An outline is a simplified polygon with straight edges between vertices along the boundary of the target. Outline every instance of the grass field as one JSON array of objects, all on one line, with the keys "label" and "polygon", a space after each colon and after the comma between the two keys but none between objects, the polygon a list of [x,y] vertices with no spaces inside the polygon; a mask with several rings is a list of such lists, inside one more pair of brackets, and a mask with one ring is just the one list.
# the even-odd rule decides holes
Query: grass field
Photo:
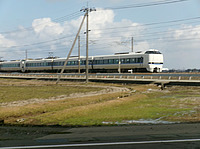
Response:
[{"label": "grass field", "polygon": [[[6,80],[1,80],[0,89],[0,103],[17,101],[26,101],[33,98],[39,98],[43,99],[52,97],[56,98],[61,95],[68,95],[74,93],[81,93],[88,94],[91,92],[103,90],[100,86],[112,86],[125,87],[129,89],[129,91],[105,93],[99,95],[85,96],[79,96],[72,98],[66,98],[66,99],[27,104],[22,106],[5,106],[0,107],[0,120],[4,120],[4,124],[16,124],[39,125],[53,125],[74,126],[109,125],[122,124],[137,120],[171,121],[172,122],[200,122],[200,95],[199,91],[200,87],[184,87],[177,86],[169,87],[162,91],[156,85],[128,85],[100,84],[92,83],[86,84],[82,83],[62,82],[56,86],[55,82],[41,81]],[[98,86],[100,87],[93,87]]]}]

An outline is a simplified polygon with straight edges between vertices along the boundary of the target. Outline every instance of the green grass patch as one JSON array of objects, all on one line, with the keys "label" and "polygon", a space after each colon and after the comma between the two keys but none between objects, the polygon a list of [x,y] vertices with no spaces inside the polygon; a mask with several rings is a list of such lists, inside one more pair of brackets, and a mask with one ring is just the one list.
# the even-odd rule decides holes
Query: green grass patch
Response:
[{"label": "green grass patch", "polygon": [[[172,106],[172,100],[168,99],[149,98],[148,96],[140,94],[141,95],[132,96],[125,98],[117,98],[119,95],[114,94],[109,96],[107,95],[102,96],[100,101],[98,96],[91,98],[81,98],[74,100],[70,100],[69,102],[59,106],[60,102],[53,103],[54,107],[50,106],[50,103],[45,106],[46,108],[39,111],[35,111],[28,116],[24,113],[21,117],[26,119],[25,124],[29,124],[56,125],[68,125],[72,126],[77,125],[87,126],[96,125],[103,125],[102,122],[120,122],[126,120],[152,119],[157,119],[163,117],[163,120],[167,120],[167,118],[175,115],[178,116],[184,112],[188,112],[192,109],[186,108],[181,108],[178,106]],[[51,107],[48,111],[47,107]],[[47,110],[44,112],[42,111]],[[79,100],[79,102],[76,101]]]}]

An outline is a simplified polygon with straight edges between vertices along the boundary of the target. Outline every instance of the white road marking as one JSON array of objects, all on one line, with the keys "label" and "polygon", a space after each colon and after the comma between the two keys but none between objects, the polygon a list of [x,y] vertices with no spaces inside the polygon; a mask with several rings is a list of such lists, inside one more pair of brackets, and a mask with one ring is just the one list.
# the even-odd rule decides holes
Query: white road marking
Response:
[{"label": "white road marking", "polygon": [[40,148],[51,148],[68,147],[76,147],[93,146],[101,146],[118,145],[122,145],[139,144],[148,144],[165,143],[170,143],[187,142],[193,142],[200,141],[200,139],[185,139],[181,140],[167,140],[151,141],[146,141],[130,142],[119,142],[103,143],[95,143],[79,144],[71,144],[55,145],[48,145],[32,146],[26,146],[10,147],[0,147],[0,149],[23,149]]}]

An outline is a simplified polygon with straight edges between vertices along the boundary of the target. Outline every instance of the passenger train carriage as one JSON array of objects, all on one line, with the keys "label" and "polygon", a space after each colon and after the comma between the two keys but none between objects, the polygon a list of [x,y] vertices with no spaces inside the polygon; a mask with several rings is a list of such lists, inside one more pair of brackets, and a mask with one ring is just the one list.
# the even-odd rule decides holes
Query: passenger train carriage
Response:
[{"label": "passenger train carriage", "polygon": [[[91,56],[88,58],[89,62],[89,72],[121,72],[126,73],[130,70],[134,72],[162,72],[163,64],[163,55],[159,51],[154,49],[150,49],[150,50],[144,52],[140,52],[132,53],[134,52],[126,53],[116,53],[115,55],[95,56]],[[0,62],[0,71],[8,72],[59,72],[59,71],[63,66],[66,59],[64,58],[59,58],[53,59],[28,60],[14,61],[4,62]],[[78,72],[78,57],[71,57],[68,62],[66,67],[65,72]],[[81,72],[84,72],[85,70],[86,61],[86,57],[80,57],[80,68]]]}]

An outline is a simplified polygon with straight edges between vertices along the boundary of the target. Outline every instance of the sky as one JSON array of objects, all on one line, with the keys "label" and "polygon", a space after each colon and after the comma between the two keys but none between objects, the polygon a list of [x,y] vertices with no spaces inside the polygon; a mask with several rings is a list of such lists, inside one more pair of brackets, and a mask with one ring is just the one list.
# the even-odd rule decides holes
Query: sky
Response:
[{"label": "sky", "polygon": [[[145,51],[149,49],[157,49],[163,53],[164,57],[164,67],[171,69],[200,69],[200,0],[113,0],[29,0],[0,0],[0,56],[1,60],[14,60],[25,59],[27,54],[28,58],[44,58],[49,56],[66,57],[71,47],[81,23],[85,12],[79,10],[86,8],[95,8],[96,10],[89,13],[89,56],[102,55],[111,55],[120,52],[131,52],[131,38],[133,37],[134,44],[133,51]],[[86,54],[86,36],[84,33],[86,30],[86,23],[84,23],[80,33],[81,56]],[[72,55],[78,55],[78,42],[76,42]]]}]

